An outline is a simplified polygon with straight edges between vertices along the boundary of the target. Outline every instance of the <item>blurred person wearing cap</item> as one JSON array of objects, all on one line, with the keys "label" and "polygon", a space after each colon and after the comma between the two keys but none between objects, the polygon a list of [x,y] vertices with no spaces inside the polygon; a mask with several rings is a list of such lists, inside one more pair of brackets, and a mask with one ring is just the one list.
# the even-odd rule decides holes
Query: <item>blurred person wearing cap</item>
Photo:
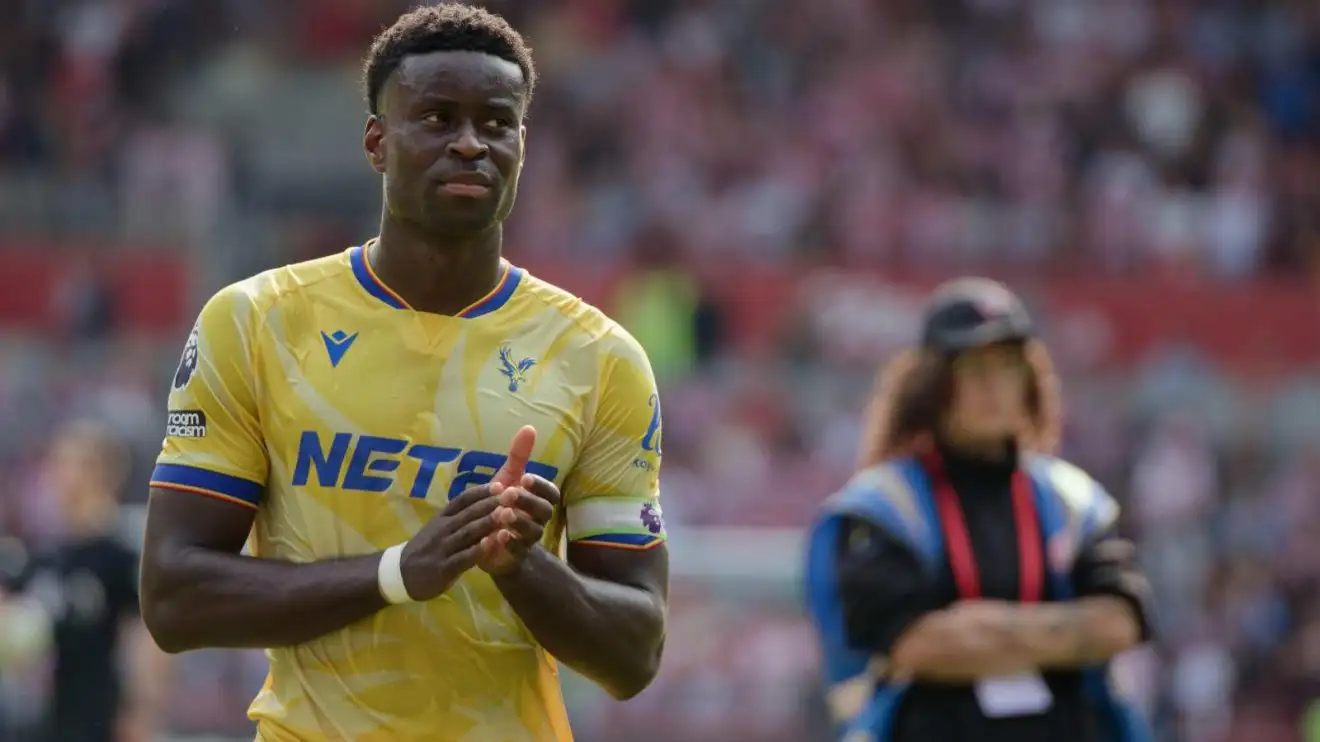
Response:
[{"label": "blurred person wearing cap", "polygon": [[[37,739],[53,742],[148,742],[152,737],[167,673],[166,656],[152,643],[138,616],[137,553],[119,538],[119,494],[127,476],[128,450],[109,429],[97,422],[76,421],[55,436],[46,462],[48,480],[60,507],[63,533],[50,549],[36,553],[16,573],[6,576],[7,604],[39,605],[50,619],[53,672],[50,700]],[[120,674],[120,657],[131,652],[132,677],[126,688]]]},{"label": "blurred person wearing cap", "polygon": [[961,279],[937,288],[924,315],[921,347],[902,354],[881,371],[868,417],[859,473],[826,504],[810,535],[807,600],[822,642],[830,712],[844,742],[985,741],[1147,742],[1152,736],[1147,724],[1117,693],[1109,678],[1108,661],[1148,638],[1149,585],[1136,568],[1132,544],[1113,534],[1120,510],[1108,493],[1086,473],[1053,455],[1062,419],[1057,378],[1022,301],[1002,285],[985,279]]}]

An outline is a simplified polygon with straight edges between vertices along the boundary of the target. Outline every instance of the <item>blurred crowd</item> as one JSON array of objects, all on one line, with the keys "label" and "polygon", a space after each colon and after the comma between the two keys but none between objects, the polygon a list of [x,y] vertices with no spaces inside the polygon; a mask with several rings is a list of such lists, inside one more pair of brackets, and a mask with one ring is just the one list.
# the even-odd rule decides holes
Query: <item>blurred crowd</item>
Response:
[{"label": "blurred crowd", "polygon": [[[543,74],[517,231],[522,249],[558,256],[616,254],[653,228],[678,230],[685,252],[784,260],[801,254],[847,261],[1082,260],[1119,271],[1154,264],[1240,277],[1261,269],[1297,270],[1314,264],[1319,208],[1316,7],[1306,0],[833,0],[805,4],[788,0],[569,0],[551,5],[509,0],[491,3],[531,35]],[[219,128],[201,126],[273,68],[315,65],[351,73],[367,38],[409,3],[393,1],[133,0],[9,1],[0,41],[0,164],[57,174],[77,222],[105,210],[126,228],[163,217],[148,206],[157,198],[174,198],[205,223],[225,189],[261,175],[258,139],[284,142],[305,133],[245,125],[226,112]]]},{"label": "blurred crowd", "polygon": [[[627,276],[605,304],[650,350],[665,392],[665,511],[675,530],[712,526],[800,527],[853,465],[859,412],[879,357],[840,363],[820,351],[830,328],[794,311],[769,352],[745,353],[718,281],[719,264],[901,266],[960,273],[995,265],[1036,284],[1057,271],[1192,275],[1237,283],[1316,273],[1320,255],[1320,6],[1307,0],[571,0],[553,3],[490,1],[530,36],[541,72],[518,208],[508,238],[510,256],[541,264],[622,266]],[[393,0],[0,0],[0,252],[12,238],[96,238],[110,251],[172,242],[197,266],[199,292],[271,265],[329,252],[371,235],[380,192],[357,151],[362,112],[353,77],[368,38],[410,4]],[[1159,644],[1126,664],[1169,740],[1320,740],[1320,721],[1303,737],[1303,720],[1320,687],[1320,449],[1312,446],[1320,401],[1305,368],[1285,378],[1233,378],[1191,349],[1172,346],[1143,365],[1095,372],[1062,354],[1071,417],[1065,450],[1120,497],[1161,601]],[[119,320],[113,298],[91,270],[69,274],[42,333],[0,332],[0,526],[37,547],[61,529],[41,477],[44,439],[61,419],[90,415],[112,421],[134,449],[136,474],[126,498],[140,503],[160,435],[166,382],[191,317],[178,317],[178,334],[148,338]],[[570,694],[590,738],[800,740],[815,716],[813,652],[787,587],[768,574],[771,597],[696,584],[680,587],[665,672],[656,688],[626,706],[596,705],[592,693]],[[243,705],[261,677],[259,657],[204,652],[181,662],[176,690],[189,700],[174,722],[179,731],[241,731]],[[1075,328],[1049,327],[1058,348],[1084,346]]]}]

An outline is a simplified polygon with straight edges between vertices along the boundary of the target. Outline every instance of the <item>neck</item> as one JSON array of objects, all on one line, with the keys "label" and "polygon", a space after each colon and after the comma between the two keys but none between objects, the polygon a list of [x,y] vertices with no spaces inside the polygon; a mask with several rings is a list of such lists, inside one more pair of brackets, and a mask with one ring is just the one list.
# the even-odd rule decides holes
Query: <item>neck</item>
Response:
[{"label": "neck", "polygon": [[377,276],[415,310],[444,315],[457,314],[486,295],[501,277],[502,225],[479,233],[452,238],[435,237],[387,218],[382,220],[380,239],[368,257]]}]

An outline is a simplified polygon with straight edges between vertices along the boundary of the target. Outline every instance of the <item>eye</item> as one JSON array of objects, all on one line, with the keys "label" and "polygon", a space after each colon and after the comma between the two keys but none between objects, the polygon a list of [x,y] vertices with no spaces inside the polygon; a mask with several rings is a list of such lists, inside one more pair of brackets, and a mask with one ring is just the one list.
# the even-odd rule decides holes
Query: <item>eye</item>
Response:
[{"label": "eye", "polygon": [[444,125],[448,123],[448,117],[446,114],[439,112],[430,112],[423,115],[421,119],[424,123],[435,125]]},{"label": "eye", "polygon": [[496,117],[488,120],[485,125],[488,129],[499,131],[503,131],[513,127],[513,123],[510,119],[502,117]]}]

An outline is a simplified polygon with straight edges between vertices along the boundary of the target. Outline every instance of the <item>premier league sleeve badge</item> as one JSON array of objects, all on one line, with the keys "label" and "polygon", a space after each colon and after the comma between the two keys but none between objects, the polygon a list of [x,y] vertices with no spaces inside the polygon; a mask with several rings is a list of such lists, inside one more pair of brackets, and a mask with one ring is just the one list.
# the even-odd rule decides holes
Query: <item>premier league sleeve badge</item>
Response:
[{"label": "premier league sleeve badge", "polygon": [[182,390],[189,382],[193,376],[197,367],[199,350],[199,332],[198,327],[194,326],[186,342],[179,365],[173,378],[173,389]]}]

